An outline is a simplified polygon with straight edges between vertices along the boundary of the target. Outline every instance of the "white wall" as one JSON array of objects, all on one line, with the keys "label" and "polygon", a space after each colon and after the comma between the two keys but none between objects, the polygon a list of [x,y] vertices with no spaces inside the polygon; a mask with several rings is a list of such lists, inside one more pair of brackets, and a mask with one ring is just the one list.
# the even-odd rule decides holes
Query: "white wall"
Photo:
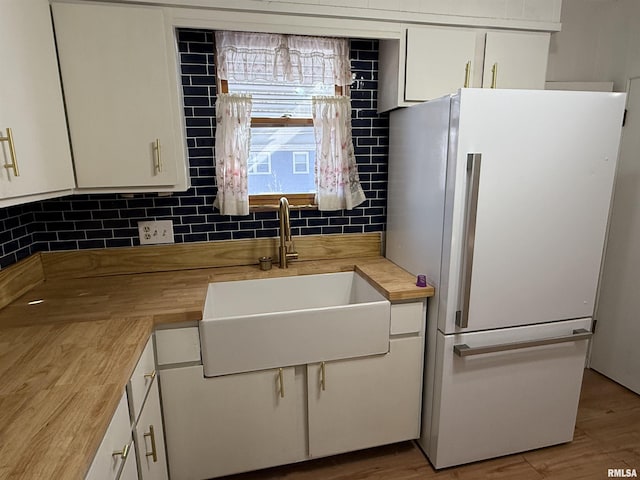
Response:
[{"label": "white wall", "polygon": [[563,0],[561,17],[562,32],[552,33],[547,77],[547,81],[613,81],[615,91],[625,91],[628,77],[640,76],[640,0]]}]

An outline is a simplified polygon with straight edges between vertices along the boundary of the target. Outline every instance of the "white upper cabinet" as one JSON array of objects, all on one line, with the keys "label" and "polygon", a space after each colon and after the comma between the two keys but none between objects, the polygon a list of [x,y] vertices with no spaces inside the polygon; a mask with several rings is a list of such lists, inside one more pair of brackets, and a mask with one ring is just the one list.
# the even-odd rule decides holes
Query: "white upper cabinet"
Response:
[{"label": "white upper cabinet", "polygon": [[408,28],[407,32],[406,55],[406,68],[407,72],[404,97],[406,101],[423,101],[428,99],[437,98],[450,93],[452,87],[459,88],[466,86],[464,82],[470,82],[472,70],[475,66],[476,34],[473,30],[448,28]]},{"label": "white upper cabinet", "polygon": [[379,88],[378,111],[382,112],[451,94],[464,87],[497,88],[544,89],[550,37],[548,32],[508,31],[490,31],[467,28],[420,26],[406,28],[406,35],[398,40],[381,40],[379,56]]},{"label": "white upper cabinet", "polygon": [[[484,69],[482,86],[497,88],[544,89],[545,84],[550,38],[550,34],[537,32],[502,32],[487,32],[486,39],[484,61]],[[493,85],[493,78],[495,74],[495,85]]]},{"label": "white upper cabinet", "polygon": [[14,148],[10,148],[8,139],[0,142],[0,207],[18,203],[69,193],[74,186],[74,180],[52,28],[48,0],[3,0],[0,18],[0,101],[0,137],[6,138],[10,129]]},{"label": "white upper cabinet", "polygon": [[162,191],[185,190],[188,186],[181,97],[178,90],[175,40],[172,28],[165,20],[163,9],[145,6],[60,3],[54,3],[52,7],[78,188],[83,189],[120,192],[125,191]]}]

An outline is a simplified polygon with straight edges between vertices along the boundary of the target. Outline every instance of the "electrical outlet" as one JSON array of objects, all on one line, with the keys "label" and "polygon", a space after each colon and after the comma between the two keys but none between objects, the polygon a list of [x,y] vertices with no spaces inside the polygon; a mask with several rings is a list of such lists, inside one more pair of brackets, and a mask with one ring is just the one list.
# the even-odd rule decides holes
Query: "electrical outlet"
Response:
[{"label": "electrical outlet", "polygon": [[157,221],[142,221],[138,222],[138,226],[140,241],[140,245],[151,244],[163,244],[174,243],[173,223],[172,220],[159,220]]}]

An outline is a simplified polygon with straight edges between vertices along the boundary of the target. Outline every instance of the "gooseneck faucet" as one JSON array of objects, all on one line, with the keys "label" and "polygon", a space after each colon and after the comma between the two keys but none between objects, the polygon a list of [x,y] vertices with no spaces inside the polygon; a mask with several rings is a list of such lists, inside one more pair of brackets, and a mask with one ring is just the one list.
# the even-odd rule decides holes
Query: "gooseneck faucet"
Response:
[{"label": "gooseneck faucet", "polygon": [[290,217],[289,203],[287,197],[281,197],[279,201],[279,217],[280,235],[279,250],[280,268],[288,268],[288,260],[298,259],[298,254],[295,250],[291,236]]}]

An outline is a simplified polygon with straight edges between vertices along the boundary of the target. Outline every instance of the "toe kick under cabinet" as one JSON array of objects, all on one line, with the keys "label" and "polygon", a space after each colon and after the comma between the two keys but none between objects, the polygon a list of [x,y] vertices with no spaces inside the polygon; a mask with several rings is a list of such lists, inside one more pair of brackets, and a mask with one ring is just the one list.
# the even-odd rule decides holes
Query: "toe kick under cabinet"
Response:
[{"label": "toe kick under cabinet", "polygon": [[[426,301],[392,304],[391,313],[389,351],[385,354],[300,365],[206,378],[199,359],[198,327],[162,330],[156,332],[163,410],[166,433],[168,461],[172,478],[199,480],[248,471],[413,439],[419,437]],[[238,344],[238,355],[242,355],[242,347]]]}]

